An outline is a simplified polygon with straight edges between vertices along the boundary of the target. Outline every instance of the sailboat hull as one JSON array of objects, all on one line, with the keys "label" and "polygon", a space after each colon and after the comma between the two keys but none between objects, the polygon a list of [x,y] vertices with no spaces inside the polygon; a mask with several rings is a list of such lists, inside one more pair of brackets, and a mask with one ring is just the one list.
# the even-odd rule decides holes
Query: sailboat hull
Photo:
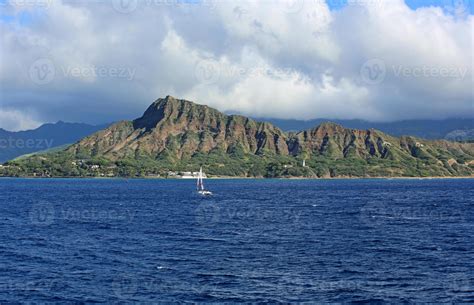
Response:
[{"label": "sailboat hull", "polygon": [[197,192],[199,193],[199,194],[203,196],[211,196],[212,194],[212,192],[210,191],[202,190]]}]

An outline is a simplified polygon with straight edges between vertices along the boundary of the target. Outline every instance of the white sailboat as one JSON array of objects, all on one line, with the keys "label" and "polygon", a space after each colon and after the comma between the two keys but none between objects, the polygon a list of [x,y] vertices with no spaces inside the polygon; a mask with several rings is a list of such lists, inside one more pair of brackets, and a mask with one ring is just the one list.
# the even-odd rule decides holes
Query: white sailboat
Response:
[{"label": "white sailboat", "polygon": [[205,190],[203,182],[203,176],[202,167],[201,167],[198,175],[197,182],[197,190],[200,195],[207,196],[211,196],[212,194],[212,192],[211,191]]}]

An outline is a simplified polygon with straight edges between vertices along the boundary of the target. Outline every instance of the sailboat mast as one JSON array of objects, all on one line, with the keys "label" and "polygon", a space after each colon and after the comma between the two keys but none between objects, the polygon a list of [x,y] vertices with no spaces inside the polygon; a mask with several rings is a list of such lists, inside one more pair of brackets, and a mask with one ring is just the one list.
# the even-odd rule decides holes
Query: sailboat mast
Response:
[{"label": "sailboat mast", "polygon": [[197,188],[198,191],[200,187],[200,177],[198,173],[197,184],[196,186]]},{"label": "sailboat mast", "polygon": [[198,177],[198,190],[201,189],[199,190],[204,190],[203,179],[202,167],[201,166],[200,171]]}]

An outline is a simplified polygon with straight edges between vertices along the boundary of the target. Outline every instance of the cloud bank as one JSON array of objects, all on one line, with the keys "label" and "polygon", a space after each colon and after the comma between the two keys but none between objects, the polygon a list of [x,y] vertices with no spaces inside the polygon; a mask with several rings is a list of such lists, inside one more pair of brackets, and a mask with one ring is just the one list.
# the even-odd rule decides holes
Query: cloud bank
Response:
[{"label": "cloud bank", "polygon": [[226,111],[261,117],[309,119],[313,118],[360,119],[379,121],[424,118],[474,117],[473,78],[473,19],[466,1],[449,1],[445,7],[423,7],[413,10],[401,0],[351,0],[341,9],[333,10],[322,0],[261,1],[181,0],[122,0],[81,4],[70,1],[33,0],[29,1],[12,0],[2,3],[4,15],[0,20],[1,41],[0,46],[0,127],[13,130],[33,127],[43,122],[62,120],[98,123],[137,117],[156,98],[171,95],[188,99]]}]

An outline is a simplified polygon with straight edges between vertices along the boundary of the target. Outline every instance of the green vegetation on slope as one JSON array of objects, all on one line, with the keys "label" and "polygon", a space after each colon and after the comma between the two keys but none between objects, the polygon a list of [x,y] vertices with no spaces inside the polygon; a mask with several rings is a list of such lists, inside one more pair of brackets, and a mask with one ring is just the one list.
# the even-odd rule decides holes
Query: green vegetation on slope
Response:
[{"label": "green vegetation on slope", "polygon": [[362,130],[348,129],[333,123],[324,123],[314,128],[296,133],[287,134],[269,123],[259,122],[240,116],[228,116],[214,109],[171,97],[158,100],[149,107],[141,118],[136,120],[119,122],[72,145],[64,150],[35,155],[12,161],[0,168],[0,176],[76,177],[173,177],[183,172],[197,171],[202,165],[208,175],[247,177],[382,177],[472,176],[474,172],[474,145],[443,141],[428,141],[407,136],[396,138],[375,130]]}]

